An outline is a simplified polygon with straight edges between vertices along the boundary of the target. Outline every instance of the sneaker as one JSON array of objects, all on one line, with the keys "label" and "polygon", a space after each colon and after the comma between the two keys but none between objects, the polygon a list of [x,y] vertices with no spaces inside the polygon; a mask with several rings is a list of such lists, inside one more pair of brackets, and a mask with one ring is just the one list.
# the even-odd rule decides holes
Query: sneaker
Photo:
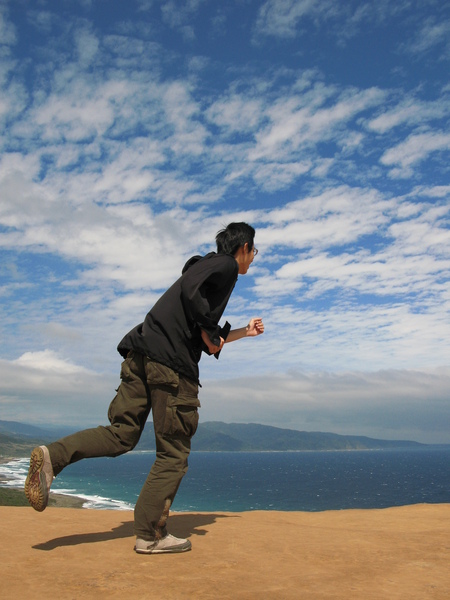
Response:
[{"label": "sneaker", "polygon": [[147,554],[170,553],[178,553],[191,550],[191,543],[189,540],[177,538],[170,534],[161,539],[161,540],[149,541],[138,538],[136,539],[136,543],[134,550],[138,553]]},{"label": "sneaker", "polygon": [[35,447],[31,454],[29,471],[25,483],[25,494],[31,506],[37,511],[42,512],[46,507],[48,503],[50,487],[53,480],[53,470],[48,450],[46,446]]}]

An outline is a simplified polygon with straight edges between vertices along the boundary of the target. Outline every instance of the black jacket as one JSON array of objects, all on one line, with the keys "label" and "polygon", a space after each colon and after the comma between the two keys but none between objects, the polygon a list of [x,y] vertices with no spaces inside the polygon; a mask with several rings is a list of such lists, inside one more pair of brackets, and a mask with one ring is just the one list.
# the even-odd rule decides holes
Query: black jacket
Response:
[{"label": "black jacket", "polygon": [[201,329],[205,330],[214,344],[219,345],[220,328],[218,324],[234,288],[238,274],[238,264],[233,256],[211,252],[204,257],[196,256],[191,258],[183,268],[182,275],[160,298],[146,316],[145,320],[126,335],[118,345],[118,352],[125,358],[129,350],[135,350],[193,380],[198,381],[199,372],[198,365],[202,350],[206,348],[201,338]]}]

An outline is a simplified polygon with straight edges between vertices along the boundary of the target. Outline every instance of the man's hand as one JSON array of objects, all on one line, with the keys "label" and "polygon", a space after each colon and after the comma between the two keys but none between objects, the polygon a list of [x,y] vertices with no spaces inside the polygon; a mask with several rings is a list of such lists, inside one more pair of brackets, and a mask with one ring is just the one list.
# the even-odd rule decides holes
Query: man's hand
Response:
[{"label": "man's hand", "polygon": [[246,328],[246,336],[248,337],[261,335],[264,331],[264,326],[263,322],[261,318],[252,318]]},{"label": "man's hand", "polygon": [[211,354],[215,354],[221,350],[225,342],[223,338],[221,336],[220,339],[221,342],[219,347],[213,344],[209,338],[208,334],[203,330],[201,330],[201,336],[203,341],[208,348],[208,349]]}]

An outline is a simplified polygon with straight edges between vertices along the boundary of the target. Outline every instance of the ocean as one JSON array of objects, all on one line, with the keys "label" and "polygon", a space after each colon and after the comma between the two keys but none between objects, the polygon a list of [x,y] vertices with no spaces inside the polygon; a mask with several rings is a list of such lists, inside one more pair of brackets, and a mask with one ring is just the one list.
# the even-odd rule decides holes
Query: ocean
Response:
[{"label": "ocean", "polygon": [[[381,508],[420,503],[450,503],[450,446],[425,446],[408,449],[351,451],[301,452],[192,452],[189,461],[189,470],[182,483],[172,508],[175,511],[219,511],[236,512],[257,510],[306,511]],[[132,509],[154,459],[154,452],[132,452],[117,458],[103,458],[86,460],[67,467],[54,481],[51,491],[85,498],[85,508]],[[22,488],[27,473],[29,457],[0,464],[0,480],[8,480],[2,484]]]}]

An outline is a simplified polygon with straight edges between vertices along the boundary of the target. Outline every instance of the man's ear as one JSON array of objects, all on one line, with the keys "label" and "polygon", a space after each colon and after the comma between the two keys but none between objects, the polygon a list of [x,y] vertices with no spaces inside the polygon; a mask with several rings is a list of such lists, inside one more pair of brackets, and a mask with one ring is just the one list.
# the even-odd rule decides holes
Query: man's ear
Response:
[{"label": "man's ear", "polygon": [[244,256],[247,251],[248,253],[248,245],[246,242],[243,246],[239,246],[239,247],[234,255],[236,259],[241,253],[241,251],[242,249]]}]

